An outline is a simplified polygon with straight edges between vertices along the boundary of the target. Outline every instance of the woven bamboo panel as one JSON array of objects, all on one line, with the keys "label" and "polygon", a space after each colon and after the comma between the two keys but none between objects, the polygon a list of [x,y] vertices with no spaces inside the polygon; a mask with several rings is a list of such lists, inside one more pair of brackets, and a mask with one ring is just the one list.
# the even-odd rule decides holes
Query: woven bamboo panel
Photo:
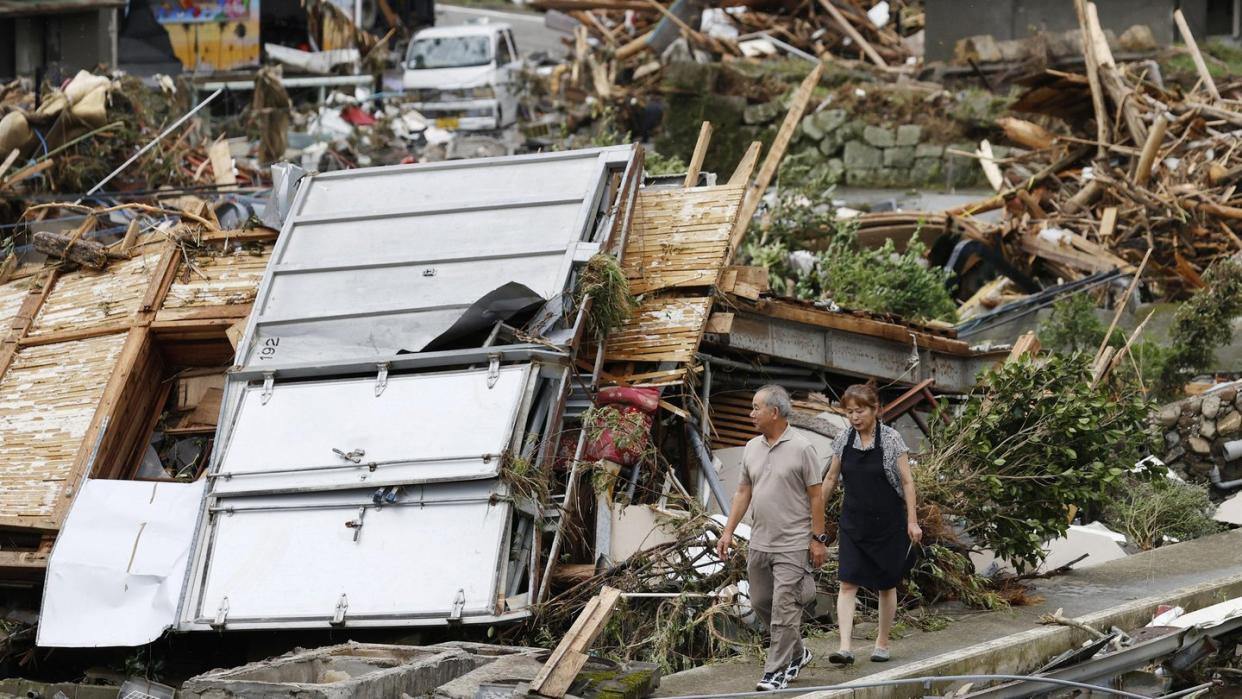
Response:
[{"label": "woven bamboo panel", "polygon": [[697,298],[658,298],[645,300],[621,329],[609,334],[605,355],[607,361],[690,362],[697,350],[712,302],[710,297]]},{"label": "woven bamboo panel", "polygon": [[85,340],[24,348],[18,352],[12,365],[0,382],[0,466],[0,516],[47,516],[51,514],[104,391],[105,386],[126,338],[126,334],[114,334]]},{"label": "woven bamboo panel", "polygon": [[259,284],[270,257],[272,246],[265,245],[260,255],[247,249],[226,255],[200,255],[193,258],[187,274],[180,274],[171,286],[163,305],[167,309],[208,307],[252,303],[256,296]]},{"label": "woven bamboo panel", "polygon": [[98,326],[125,322],[136,312],[145,294],[160,257],[156,250],[124,261],[114,262],[102,271],[78,271],[61,276],[41,308],[28,333],[30,337],[71,330],[81,330]]},{"label": "woven bamboo panel", "polygon": [[624,254],[624,267],[632,293],[639,294],[666,288],[711,286],[715,284],[725,263],[732,228],[745,190],[742,185],[687,189],[643,191],[637,197],[634,215]]},{"label": "woven bamboo panel", "polygon": [[13,321],[31,287],[31,278],[12,281],[0,286],[0,338],[7,336],[9,330],[12,326]]}]

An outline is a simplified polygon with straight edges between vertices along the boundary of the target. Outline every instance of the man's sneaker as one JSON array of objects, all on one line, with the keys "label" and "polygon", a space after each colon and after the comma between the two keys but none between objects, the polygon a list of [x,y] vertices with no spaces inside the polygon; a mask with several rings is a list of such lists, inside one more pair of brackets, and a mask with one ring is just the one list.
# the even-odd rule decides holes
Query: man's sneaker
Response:
[{"label": "man's sneaker", "polygon": [[772,691],[785,689],[788,685],[788,680],[784,671],[766,672],[756,685],[756,690],[761,691]]},{"label": "man's sneaker", "polygon": [[804,647],[800,658],[793,661],[788,665],[785,671],[786,683],[791,682],[797,678],[801,669],[805,668],[812,660],[812,655],[809,650]]}]

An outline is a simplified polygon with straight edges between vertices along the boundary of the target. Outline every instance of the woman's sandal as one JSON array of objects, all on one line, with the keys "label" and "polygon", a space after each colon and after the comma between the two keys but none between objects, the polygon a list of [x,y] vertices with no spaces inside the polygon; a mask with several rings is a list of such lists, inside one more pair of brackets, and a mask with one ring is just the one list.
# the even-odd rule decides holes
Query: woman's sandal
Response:
[{"label": "woman's sandal", "polygon": [[876,647],[870,657],[871,662],[888,662],[891,658],[889,649]]},{"label": "woman's sandal", "polygon": [[854,664],[854,655],[849,651],[838,650],[831,653],[828,657],[828,661],[833,664],[843,666]]}]

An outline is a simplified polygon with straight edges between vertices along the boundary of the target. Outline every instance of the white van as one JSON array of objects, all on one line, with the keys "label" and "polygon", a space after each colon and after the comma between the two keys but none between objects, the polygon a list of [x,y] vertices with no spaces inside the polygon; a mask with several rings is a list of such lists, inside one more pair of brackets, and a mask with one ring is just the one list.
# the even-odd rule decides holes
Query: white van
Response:
[{"label": "white van", "polygon": [[404,66],[403,88],[414,96],[414,105],[424,116],[434,119],[437,127],[448,129],[479,130],[499,129],[516,121],[518,105],[516,80],[519,67],[518,56],[510,25],[501,23],[429,28],[416,33],[409,43]]}]

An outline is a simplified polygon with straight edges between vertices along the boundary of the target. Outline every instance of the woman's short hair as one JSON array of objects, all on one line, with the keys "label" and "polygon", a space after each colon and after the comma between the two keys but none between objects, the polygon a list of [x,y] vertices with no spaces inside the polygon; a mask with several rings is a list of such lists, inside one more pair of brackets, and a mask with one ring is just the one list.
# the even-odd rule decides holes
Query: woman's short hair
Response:
[{"label": "woman's short hair", "polygon": [[879,409],[879,397],[877,392],[871,385],[865,384],[856,384],[848,387],[841,397],[840,404],[846,408],[848,403],[852,403],[856,406],[875,409]]}]

